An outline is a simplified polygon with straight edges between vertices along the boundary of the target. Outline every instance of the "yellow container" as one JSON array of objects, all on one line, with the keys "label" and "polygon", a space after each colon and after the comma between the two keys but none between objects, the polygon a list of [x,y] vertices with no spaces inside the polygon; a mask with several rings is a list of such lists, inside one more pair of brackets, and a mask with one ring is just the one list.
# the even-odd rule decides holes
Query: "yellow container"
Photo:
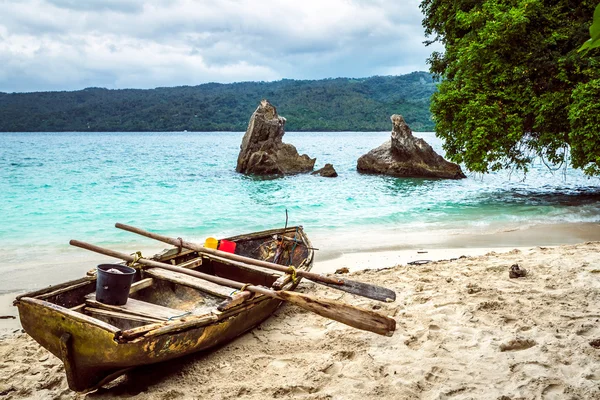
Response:
[{"label": "yellow container", "polygon": [[217,239],[210,237],[205,240],[204,247],[213,249],[217,249],[219,241]]}]

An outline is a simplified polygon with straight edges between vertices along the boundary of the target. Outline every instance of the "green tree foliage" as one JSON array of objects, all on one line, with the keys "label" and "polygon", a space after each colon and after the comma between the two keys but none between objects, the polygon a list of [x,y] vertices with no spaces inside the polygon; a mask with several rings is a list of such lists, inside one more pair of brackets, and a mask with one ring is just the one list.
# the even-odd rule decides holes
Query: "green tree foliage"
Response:
[{"label": "green tree foliage", "polygon": [[600,47],[600,4],[598,4],[595,9],[593,18],[593,22],[589,29],[590,34],[590,38],[583,44],[579,51],[588,51],[588,50]]},{"label": "green tree foliage", "polygon": [[592,14],[598,0],[425,0],[420,4],[425,16],[423,23],[428,36],[444,45],[445,53],[434,52],[429,60],[432,74],[442,79],[438,92],[432,96],[432,111],[437,135],[445,141],[446,155],[455,162],[464,163],[469,170],[480,172],[516,167],[525,171],[536,155],[552,163],[559,163],[570,156],[571,164],[589,174],[599,174],[600,128],[598,100],[600,96],[600,58],[578,53],[578,49],[587,38]]},{"label": "green tree foliage", "polygon": [[380,76],[362,79],[284,80],[273,82],[250,82],[227,84],[212,83],[191,87],[160,88],[149,90],[112,90],[93,88],[70,92],[0,93],[0,131],[211,131],[245,131],[250,117],[262,98],[266,98],[278,108],[278,112],[287,119],[286,131],[386,131],[391,129],[390,116],[395,113],[403,115],[414,131],[430,131],[434,128],[429,109],[430,97],[437,87],[429,73],[416,72],[402,76]]}]

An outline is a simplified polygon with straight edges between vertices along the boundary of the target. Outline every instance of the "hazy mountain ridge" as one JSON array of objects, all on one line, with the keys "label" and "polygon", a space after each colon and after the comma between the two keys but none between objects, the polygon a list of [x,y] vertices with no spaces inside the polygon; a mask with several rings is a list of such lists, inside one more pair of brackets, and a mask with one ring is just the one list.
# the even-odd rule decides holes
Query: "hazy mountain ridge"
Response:
[{"label": "hazy mountain ridge", "polygon": [[395,113],[403,115],[414,131],[429,131],[433,129],[429,108],[431,94],[435,92],[437,85],[427,72],[414,72],[403,76],[379,76],[358,79],[342,78],[319,80],[283,80],[272,82],[246,82],[226,84],[210,83],[194,86],[148,89],[118,89],[88,88],[78,91],[18,93],[0,93],[0,131],[206,131],[245,131],[250,116],[262,98],[267,98],[287,120],[286,131],[383,131],[391,129],[390,116]]}]

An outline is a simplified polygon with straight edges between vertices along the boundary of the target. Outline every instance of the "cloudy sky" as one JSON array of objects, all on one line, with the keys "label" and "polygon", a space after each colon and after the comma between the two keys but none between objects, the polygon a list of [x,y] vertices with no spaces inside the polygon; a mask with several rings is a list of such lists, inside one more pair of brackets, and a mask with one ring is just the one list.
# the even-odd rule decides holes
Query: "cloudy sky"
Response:
[{"label": "cloudy sky", "polygon": [[223,0],[0,0],[0,92],[17,92],[82,89],[90,86],[110,88],[151,88],[165,86],[196,85],[207,82],[272,81],[284,78],[299,79],[317,79],[333,77],[366,77],[374,75],[393,75],[428,69],[426,59],[435,47],[425,47],[418,0]]}]

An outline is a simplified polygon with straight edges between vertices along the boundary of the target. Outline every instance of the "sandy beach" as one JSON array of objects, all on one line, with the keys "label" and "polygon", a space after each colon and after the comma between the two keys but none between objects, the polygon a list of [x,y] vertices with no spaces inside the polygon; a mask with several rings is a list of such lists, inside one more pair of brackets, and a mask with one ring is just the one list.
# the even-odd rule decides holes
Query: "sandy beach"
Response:
[{"label": "sandy beach", "polygon": [[0,400],[600,400],[600,0],[592,1],[317,1],[150,1],[0,0],[0,215]]},{"label": "sandy beach", "polygon": [[[139,368],[98,391],[83,396],[68,389],[61,362],[15,327],[2,330],[0,345],[0,398],[13,399],[195,399],[253,399],[276,398],[313,399],[507,399],[592,399],[600,397],[600,374],[597,368],[600,358],[600,241],[557,246],[471,247],[421,248],[350,253],[317,262],[314,270],[329,273],[342,266],[350,268],[350,278],[389,287],[398,293],[396,302],[387,304],[360,298],[305,281],[300,286],[301,291],[375,310],[394,317],[398,325],[394,337],[385,337],[357,330],[286,304],[271,318],[257,328],[216,351],[194,355],[163,364]],[[514,263],[527,270],[527,276],[515,279],[509,278],[509,269]]]}]

